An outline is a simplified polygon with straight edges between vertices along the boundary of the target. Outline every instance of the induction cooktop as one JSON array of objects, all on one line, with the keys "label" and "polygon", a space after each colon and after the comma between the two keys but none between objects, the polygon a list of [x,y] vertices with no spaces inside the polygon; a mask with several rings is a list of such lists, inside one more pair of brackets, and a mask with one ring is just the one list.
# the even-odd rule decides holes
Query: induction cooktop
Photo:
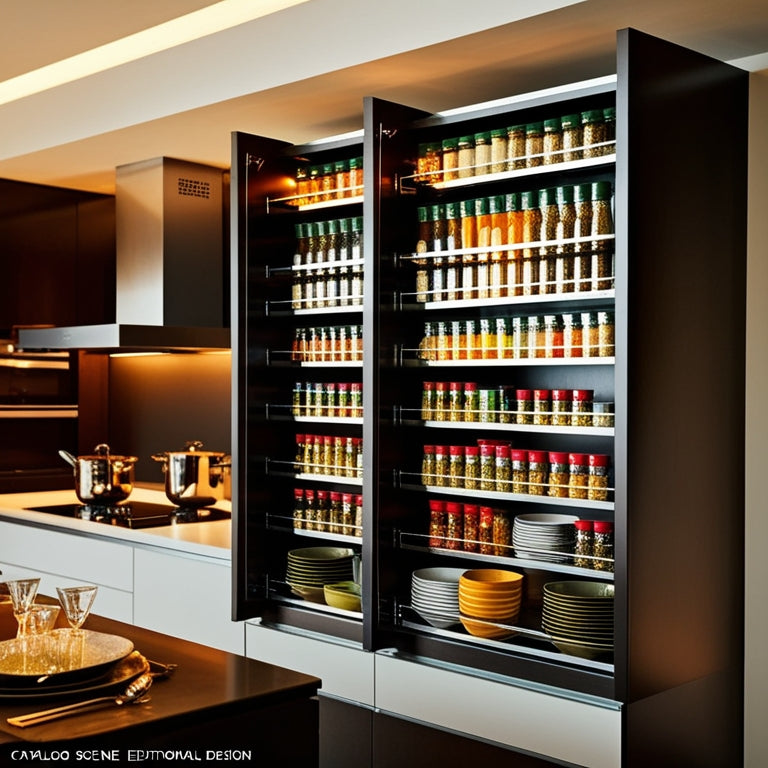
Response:
[{"label": "induction cooktop", "polygon": [[203,508],[199,509],[179,508],[155,503],[135,501],[106,506],[81,504],[78,503],[32,507],[27,509],[94,522],[137,529],[188,523],[230,519],[230,513],[216,508]]}]

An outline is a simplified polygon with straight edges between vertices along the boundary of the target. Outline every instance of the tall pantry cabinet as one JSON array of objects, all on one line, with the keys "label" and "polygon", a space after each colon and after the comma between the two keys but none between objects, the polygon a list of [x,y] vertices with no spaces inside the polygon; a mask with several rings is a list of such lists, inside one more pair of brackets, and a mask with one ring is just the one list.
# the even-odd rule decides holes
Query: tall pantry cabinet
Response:
[{"label": "tall pantry cabinet", "polygon": [[[743,448],[747,78],[740,70],[632,30],[618,32],[616,76],[435,115],[372,98],[365,99],[363,135],[299,148],[261,138],[235,134],[233,161],[233,262],[235,593],[237,619],[261,617],[261,625],[294,643],[308,638],[376,669],[364,716],[339,717],[330,702],[328,723],[362,729],[372,765],[407,764],[414,743],[455,744],[445,758],[458,760],[468,736],[509,765],[733,765],[741,756],[743,601]],[[421,146],[578,112],[616,110],[616,135],[597,151],[564,162],[477,172],[446,181],[415,174]],[[583,194],[589,188],[610,209],[611,232],[595,237],[528,238],[525,243],[435,251],[418,246],[421,220],[434,206],[495,205]],[[495,443],[535,452],[608,456],[607,491],[585,499],[432,481],[422,473],[423,446]],[[523,608],[502,636],[487,638],[413,608],[412,572],[443,567],[462,570],[496,568],[523,573]],[[580,563],[510,540],[508,547],[482,547],[466,526],[459,537],[429,528],[434,503],[492,510],[511,527],[552,514],[597,521],[615,533],[612,557]],[[614,424],[524,424],[492,401],[477,418],[442,419],[422,410],[425,389],[457,382],[500,397],[517,389],[584,390],[615,406]],[[340,265],[297,266],[295,235],[303,225],[325,219],[362,219],[362,302],[311,308],[289,302],[298,274]],[[429,344],[433,328],[493,329],[496,351],[533,317],[549,323],[601,315],[613,319],[612,348],[583,356],[524,354],[452,355]],[[350,549],[362,587],[361,611],[346,611],[303,599],[286,585],[290,551],[319,545]],[[364,193],[313,208],[285,205],[297,164],[343,161],[363,157]],[[572,581],[592,583],[612,599],[612,621],[593,634],[556,638],[546,584]],[[325,436],[360,439],[360,474],[306,475],[295,445],[310,427]],[[362,342],[361,359],[278,359],[301,327],[353,328]],[[301,488],[363,497],[360,518],[308,531],[295,523],[295,492]],[[290,409],[294,389],[303,379],[323,385],[356,382],[362,387],[362,416],[330,409],[313,416]],[[557,254],[578,251],[606,270],[578,287],[555,269]],[[482,272],[502,266],[530,271],[520,291],[484,287]],[[435,260],[474,282],[472,292],[434,284]],[[580,608],[565,610],[564,626],[578,625]],[[322,685],[333,691],[331,672]]]}]

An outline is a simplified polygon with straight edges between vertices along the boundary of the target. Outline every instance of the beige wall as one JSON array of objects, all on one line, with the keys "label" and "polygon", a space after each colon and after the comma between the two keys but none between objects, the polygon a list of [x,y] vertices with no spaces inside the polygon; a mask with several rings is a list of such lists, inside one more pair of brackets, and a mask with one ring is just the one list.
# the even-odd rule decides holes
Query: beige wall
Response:
[{"label": "beige wall", "polygon": [[768,600],[765,593],[768,588],[768,496],[762,482],[768,469],[768,147],[768,69],[750,75],[750,145],[748,237],[746,435],[746,584],[745,767],[750,768],[764,768],[768,763],[768,729],[766,719],[768,708]]}]

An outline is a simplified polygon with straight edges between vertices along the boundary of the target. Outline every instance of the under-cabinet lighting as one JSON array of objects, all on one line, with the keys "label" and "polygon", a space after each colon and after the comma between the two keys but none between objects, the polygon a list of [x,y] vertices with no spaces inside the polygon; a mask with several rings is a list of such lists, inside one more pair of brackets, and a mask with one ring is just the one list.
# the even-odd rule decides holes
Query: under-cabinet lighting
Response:
[{"label": "under-cabinet lighting", "polygon": [[0,104],[5,104],[172,48],[303,3],[309,0],[260,0],[256,3],[251,0],[221,0],[212,5],[43,67],[0,82]]}]

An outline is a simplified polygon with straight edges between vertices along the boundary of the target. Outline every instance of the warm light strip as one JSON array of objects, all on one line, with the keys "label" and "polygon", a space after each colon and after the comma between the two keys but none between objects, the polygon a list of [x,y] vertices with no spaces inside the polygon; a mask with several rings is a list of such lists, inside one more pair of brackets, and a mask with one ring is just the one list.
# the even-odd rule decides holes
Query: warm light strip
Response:
[{"label": "warm light strip", "polygon": [[103,71],[198,39],[308,1],[304,0],[221,0],[215,4],[142,31],[15,77],[0,83],[0,104],[5,104]]}]

